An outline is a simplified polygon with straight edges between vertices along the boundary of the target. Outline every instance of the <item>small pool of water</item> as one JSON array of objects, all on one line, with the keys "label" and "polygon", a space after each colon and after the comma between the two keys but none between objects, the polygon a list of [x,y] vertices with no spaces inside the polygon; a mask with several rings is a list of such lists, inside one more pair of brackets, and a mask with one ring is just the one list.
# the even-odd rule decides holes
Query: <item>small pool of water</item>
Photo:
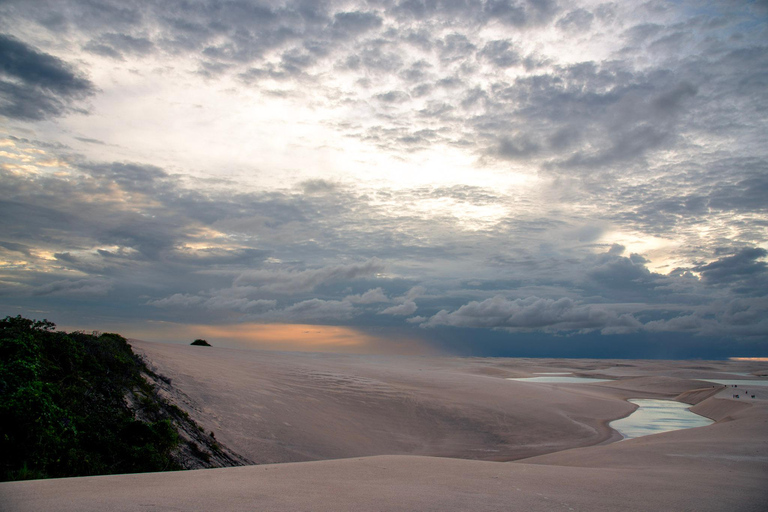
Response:
[{"label": "small pool of water", "polygon": [[763,380],[743,379],[739,380],[733,379],[696,379],[702,381],[716,383],[722,385],[729,386],[736,385],[747,389],[751,386],[768,386],[768,380]]},{"label": "small pool of water", "polygon": [[584,383],[607,382],[611,379],[604,379],[581,377],[573,377],[549,375],[548,376],[521,378],[507,378],[507,380],[535,383]]},{"label": "small pool of water", "polygon": [[608,425],[620,433],[625,439],[629,439],[671,431],[704,426],[712,424],[712,420],[689,411],[690,405],[674,401],[649,399],[632,399],[628,401],[640,407],[627,417],[612,422]]}]

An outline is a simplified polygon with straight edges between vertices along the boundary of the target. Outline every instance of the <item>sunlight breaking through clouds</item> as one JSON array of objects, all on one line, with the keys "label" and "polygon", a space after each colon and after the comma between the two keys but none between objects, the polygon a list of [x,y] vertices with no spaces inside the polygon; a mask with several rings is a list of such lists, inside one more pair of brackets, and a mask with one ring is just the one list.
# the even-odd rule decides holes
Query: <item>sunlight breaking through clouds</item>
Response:
[{"label": "sunlight breaking through clouds", "polygon": [[0,6],[0,105],[4,134],[0,141],[0,215],[0,299],[7,313],[31,311],[60,323],[170,322],[182,325],[319,324],[365,332],[391,328],[399,336],[449,350],[447,339],[471,331],[460,345],[470,353],[515,354],[515,337],[499,342],[498,333],[533,333],[565,343],[576,334],[616,345],[620,334],[669,340],[691,357],[732,343],[757,353],[766,350],[768,143],[764,75],[768,65],[766,10],[759,2],[608,3],[599,1],[337,2],[208,2],[149,1],[136,4],[59,0],[35,2],[9,1]]}]

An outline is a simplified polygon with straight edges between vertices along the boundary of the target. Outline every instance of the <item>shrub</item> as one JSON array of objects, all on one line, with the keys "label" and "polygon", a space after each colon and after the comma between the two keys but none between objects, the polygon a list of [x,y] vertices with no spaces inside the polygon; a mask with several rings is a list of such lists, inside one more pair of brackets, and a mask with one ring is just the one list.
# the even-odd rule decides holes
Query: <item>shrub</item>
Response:
[{"label": "shrub", "polygon": [[[157,417],[145,422],[136,420],[124,397],[135,389],[153,390],[140,374],[147,369],[122,336],[111,333],[55,332],[52,322],[31,320],[16,316],[0,320],[0,454],[0,480],[108,474],[178,469],[171,454],[179,442],[178,434],[169,420]],[[147,394],[140,402],[151,412],[159,412]]]}]

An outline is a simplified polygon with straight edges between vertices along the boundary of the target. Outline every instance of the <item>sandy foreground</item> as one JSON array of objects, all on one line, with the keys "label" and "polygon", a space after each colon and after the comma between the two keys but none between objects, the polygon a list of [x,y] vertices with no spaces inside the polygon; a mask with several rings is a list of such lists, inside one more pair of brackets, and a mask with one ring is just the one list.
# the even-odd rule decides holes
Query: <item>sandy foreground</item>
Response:
[{"label": "sandy foreground", "polygon": [[[737,391],[696,380],[701,378],[768,379],[768,364],[755,362],[647,361],[406,357],[267,352],[135,342],[131,345],[172,382],[163,391],[228,448],[257,465],[170,473],[73,478],[0,484],[0,509],[9,511],[214,510],[220,511],[469,510],[609,510],[768,510],[768,387],[752,387],[756,398],[744,398],[745,385]],[[713,425],[623,441],[607,424],[634,411],[627,398],[675,399],[696,405],[691,409],[716,421]],[[547,372],[570,372],[574,375],[612,378],[611,382],[588,384],[534,384],[505,380]],[[751,377],[721,372],[747,373]]]}]

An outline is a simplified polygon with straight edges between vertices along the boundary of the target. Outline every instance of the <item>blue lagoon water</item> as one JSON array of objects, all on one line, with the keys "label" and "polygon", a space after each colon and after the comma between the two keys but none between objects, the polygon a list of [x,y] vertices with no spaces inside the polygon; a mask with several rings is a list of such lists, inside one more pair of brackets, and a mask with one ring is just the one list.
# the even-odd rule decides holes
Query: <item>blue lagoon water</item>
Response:
[{"label": "blue lagoon water", "polygon": [[626,439],[630,439],[664,432],[704,426],[714,423],[711,419],[695,414],[689,410],[690,405],[670,400],[640,399],[631,399],[630,402],[639,405],[638,409],[627,417],[611,422],[610,427],[618,431]]}]

